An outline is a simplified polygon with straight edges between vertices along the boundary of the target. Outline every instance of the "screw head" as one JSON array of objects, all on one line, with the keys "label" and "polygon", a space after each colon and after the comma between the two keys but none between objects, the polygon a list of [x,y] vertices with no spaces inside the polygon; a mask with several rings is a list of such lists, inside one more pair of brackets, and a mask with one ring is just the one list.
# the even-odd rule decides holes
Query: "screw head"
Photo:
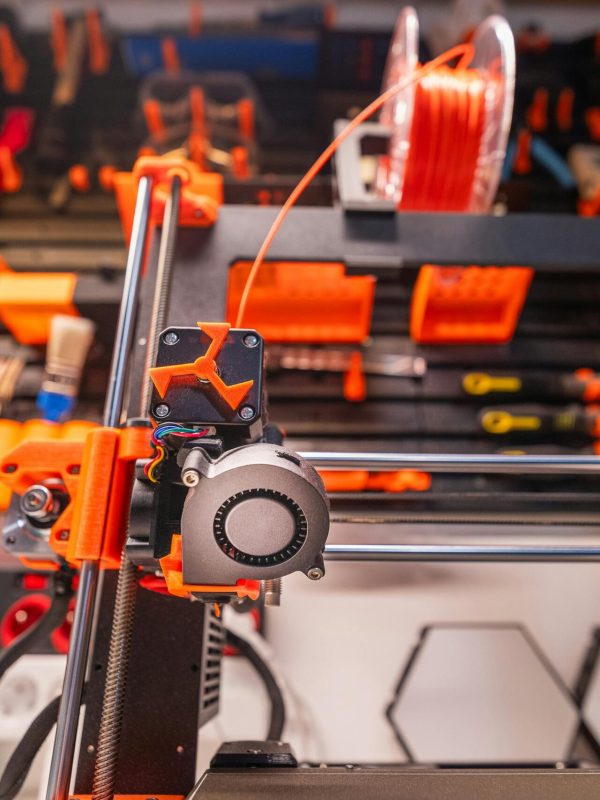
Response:
[{"label": "screw head", "polygon": [[14,536],[10,535],[5,537],[5,544],[9,546],[12,546],[16,544],[16,539]]},{"label": "screw head", "polygon": [[192,469],[188,469],[183,473],[182,478],[184,484],[189,487],[197,486],[200,480],[200,476],[198,472]]},{"label": "screw head", "polygon": [[58,531],[57,537],[59,541],[67,541],[69,538],[70,534],[69,530],[65,530]]},{"label": "screw head", "polygon": [[169,331],[164,334],[163,339],[164,343],[168,345],[172,345],[176,344],[179,340],[179,335],[174,331]]},{"label": "screw head", "polygon": [[169,406],[165,403],[161,403],[155,407],[154,412],[155,416],[161,418],[165,418],[170,414],[171,410]]},{"label": "screw head", "polygon": [[50,493],[45,487],[35,486],[26,491],[22,498],[21,505],[24,512],[27,513],[43,510],[51,497]]},{"label": "screw head", "polygon": [[257,347],[260,341],[259,337],[256,334],[250,333],[243,336],[243,344],[249,348],[253,348]]},{"label": "screw head", "polygon": [[320,567],[313,567],[308,571],[307,575],[309,579],[314,581],[319,580],[323,577],[324,573]]},{"label": "screw head", "polygon": [[241,419],[248,421],[254,418],[256,412],[254,408],[250,406],[243,406],[238,413]]}]

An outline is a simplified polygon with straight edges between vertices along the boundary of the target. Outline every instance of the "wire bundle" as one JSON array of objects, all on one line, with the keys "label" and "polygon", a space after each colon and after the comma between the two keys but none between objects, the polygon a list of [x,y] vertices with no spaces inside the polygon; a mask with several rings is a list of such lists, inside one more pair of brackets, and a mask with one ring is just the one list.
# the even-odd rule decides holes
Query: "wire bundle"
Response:
[{"label": "wire bundle", "polygon": [[156,453],[153,458],[144,468],[144,473],[152,483],[157,483],[156,468],[164,461],[166,454],[166,449],[164,439],[170,436],[180,439],[190,439],[199,438],[206,435],[209,429],[195,429],[188,427],[173,423],[168,423],[160,425],[154,430],[151,441]]}]

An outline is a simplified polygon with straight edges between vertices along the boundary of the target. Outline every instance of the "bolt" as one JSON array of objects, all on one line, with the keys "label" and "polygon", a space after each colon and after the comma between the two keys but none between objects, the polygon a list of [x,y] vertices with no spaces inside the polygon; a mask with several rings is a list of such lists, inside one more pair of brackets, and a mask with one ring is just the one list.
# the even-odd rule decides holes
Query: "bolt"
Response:
[{"label": "bolt", "polygon": [[172,345],[176,344],[179,340],[179,335],[174,331],[169,331],[163,335],[163,341],[168,345]]},{"label": "bolt", "polygon": [[307,574],[308,578],[314,581],[319,580],[323,577],[324,571],[319,567],[312,567]]},{"label": "bolt", "polygon": [[22,508],[27,513],[35,512],[44,508],[49,498],[49,491],[44,487],[39,487],[35,486],[26,491],[22,499]]},{"label": "bolt", "polygon": [[263,753],[263,750],[259,749],[249,749],[248,748],[247,753],[251,754],[256,755]]},{"label": "bolt", "polygon": [[16,472],[17,468],[17,464],[6,464],[2,469],[3,472],[8,474]]},{"label": "bolt", "polygon": [[67,468],[67,472],[71,475],[76,475],[80,474],[81,469],[80,465],[76,464],[75,465],[71,465]]},{"label": "bolt", "polygon": [[95,750],[95,748],[93,744],[89,744],[86,749],[88,753],[92,754]]},{"label": "bolt", "polygon": [[155,407],[154,413],[157,417],[161,418],[165,418],[170,414],[171,410],[169,406],[164,403],[162,403]]},{"label": "bolt", "polygon": [[255,415],[255,411],[253,407],[249,406],[244,406],[240,409],[239,414],[240,418],[246,421],[251,420]]},{"label": "bolt", "polygon": [[13,536],[7,536],[5,539],[5,543],[9,546],[15,545],[16,543],[16,538]]},{"label": "bolt", "polygon": [[197,486],[200,480],[200,474],[196,470],[188,469],[183,473],[182,478],[184,484],[189,487],[193,487]]},{"label": "bolt", "polygon": [[243,341],[244,345],[249,348],[253,348],[257,347],[260,341],[259,337],[255,334],[251,333],[244,336]]},{"label": "bolt", "polygon": [[185,749],[183,745],[178,745],[176,748],[176,752],[179,754],[181,754],[183,753]]},{"label": "bolt", "polygon": [[50,519],[53,515],[58,517],[57,510],[57,504],[51,491],[45,485],[33,485],[23,495],[20,502],[20,508],[22,512],[32,520],[44,521]]},{"label": "bolt", "polygon": [[265,607],[279,607],[281,603],[281,578],[274,578],[262,581],[263,594]]},{"label": "bolt", "polygon": [[69,538],[70,533],[69,530],[62,530],[58,532],[57,537],[60,541],[67,541]]}]

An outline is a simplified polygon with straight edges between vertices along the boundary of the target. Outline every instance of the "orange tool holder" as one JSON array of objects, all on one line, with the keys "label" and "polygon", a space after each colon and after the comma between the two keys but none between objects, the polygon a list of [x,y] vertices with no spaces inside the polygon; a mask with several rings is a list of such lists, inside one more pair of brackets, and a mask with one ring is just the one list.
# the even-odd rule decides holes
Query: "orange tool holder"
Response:
[{"label": "orange tool holder", "polygon": [[412,295],[410,318],[410,333],[413,340],[420,343],[431,344],[505,343],[511,339],[515,331],[534,271],[527,267],[445,267],[425,265],[420,270]]},{"label": "orange tool holder", "polygon": [[164,156],[142,156],[137,160],[131,173],[118,172],[113,175],[113,184],[122,225],[127,240],[130,239],[138,185],[140,177],[152,177],[154,181],[151,216],[152,226],[162,223],[164,209],[170,190],[171,179],[175,176],[181,177],[182,186],[179,225],[183,227],[211,227],[216,221],[219,209],[223,202],[223,178],[220,174],[203,172],[198,165],[176,154],[168,154]]},{"label": "orange tool holder", "polygon": [[[51,529],[49,543],[54,552],[75,567],[87,560],[98,561],[103,568],[118,568],[126,529],[134,464],[137,459],[149,457],[151,453],[149,429],[145,426],[120,429],[98,427],[89,431],[84,441],[40,440],[33,439],[23,440],[0,460],[0,483],[11,491],[21,495],[34,484],[58,478],[64,485],[70,498],[66,507]],[[56,568],[54,562],[23,559],[28,567],[41,569]]]},{"label": "orange tool holder", "polygon": [[78,277],[72,273],[42,273],[12,272],[4,262],[0,262],[0,321],[20,344],[36,345],[47,344],[51,321],[56,314],[79,316],[73,301]]},{"label": "orange tool holder", "polygon": [[[266,261],[257,275],[244,315],[244,324],[258,330],[266,341],[285,342],[348,342],[359,343],[369,336],[376,279],[371,276],[348,276],[344,262],[312,262]],[[251,261],[238,261],[229,269],[226,318],[231,321],[236,318],[243,291],[251,266]]]}]

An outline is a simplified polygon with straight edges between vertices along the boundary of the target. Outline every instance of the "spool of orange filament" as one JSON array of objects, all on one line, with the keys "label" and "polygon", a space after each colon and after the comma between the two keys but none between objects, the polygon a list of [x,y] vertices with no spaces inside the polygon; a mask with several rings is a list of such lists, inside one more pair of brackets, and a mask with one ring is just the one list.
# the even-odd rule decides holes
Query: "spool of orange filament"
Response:
[{"label": "spool of orange filament", "polygon": [[[424,211],[489,212],[498,185],[511,121],[514,94],[515,52],[513,35],[507,22],[499,16],[491,16],[478,27],[473,38],[473,55],[471,59],[461,58],[455,66],[441,66],[395,96],[382,107],[381,122],[391,128],[389,154],[380,160],[376,180],[376,190],[383,197],[394,200],[399,210]],[[418,68],[419,27],[416,12],[410,6],[400,14],[393,36],[384,81],[384,89],[403,81]]]}]

